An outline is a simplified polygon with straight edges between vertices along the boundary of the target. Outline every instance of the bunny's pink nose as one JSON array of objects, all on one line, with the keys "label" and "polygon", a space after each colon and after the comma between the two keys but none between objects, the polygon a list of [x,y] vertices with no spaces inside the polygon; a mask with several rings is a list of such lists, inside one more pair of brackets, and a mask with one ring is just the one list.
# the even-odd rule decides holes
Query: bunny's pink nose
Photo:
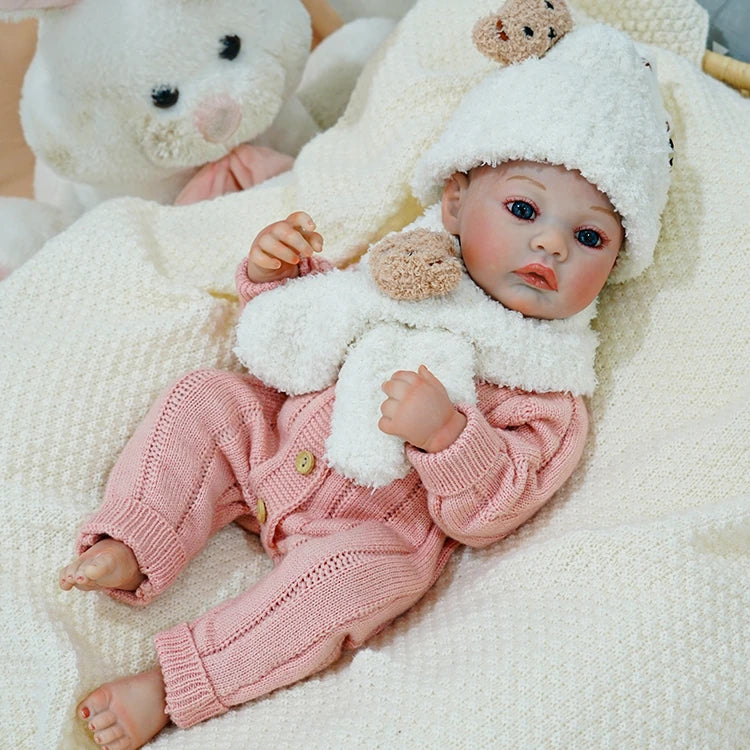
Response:
[{"label": "bunny's pink nose", "polygon": [[235,133],[239,126],[242,118],[241,110],[237,102],[228,95],[220,94],[205,100],[195,112],[195,120],[197,128],[207,142],[214,143],[224,143]]}]

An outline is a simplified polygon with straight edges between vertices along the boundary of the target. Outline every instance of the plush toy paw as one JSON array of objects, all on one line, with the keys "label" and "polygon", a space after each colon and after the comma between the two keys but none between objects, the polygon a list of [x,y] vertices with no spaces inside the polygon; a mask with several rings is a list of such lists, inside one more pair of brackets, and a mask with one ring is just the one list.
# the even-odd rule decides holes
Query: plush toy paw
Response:
[{"label": "plush toy paw", "polygon": [[387,236],[371,248],[368,253],[370,271],[376,284],[385,294],[394,299],[416,301],[449,293],[458,285],[464,268],[457,256],[453,238],[445,232],[436,232],[425,229],[417,229]]},{"label": "plush toy paw", "polygon": [[488,15],[479,20],[473,30],[474,44],[481,53],[505,66],[532,57],[541,57],[565,34],[572,29],[573,22],[568,8],[563,0],[509,0],[499,12]]}]

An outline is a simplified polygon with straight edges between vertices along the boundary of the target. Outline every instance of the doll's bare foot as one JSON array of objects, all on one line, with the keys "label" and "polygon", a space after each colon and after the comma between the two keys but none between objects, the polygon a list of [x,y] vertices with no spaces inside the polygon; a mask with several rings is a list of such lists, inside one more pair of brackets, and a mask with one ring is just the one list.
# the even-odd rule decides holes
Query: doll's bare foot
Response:
[{"label": "doll's bare foot", "polygon": [[85,722],[95,742],[108,750],[133,750],[141,747],[169,723],[169,718],[165,712],[166,702],[164,685],[161,670],[157,668],[104,684],[87,696],[76,708],[77,716]]},{"label": "doll's bare foot", "polygon": [[116,588],[134,592],[145,577],[140,571],[134,554],[130,548],[122,542],[114,539],[103,539],[92,546],[60,572],[60,585],[63,590],[69,590],[74,587],[84,591]]}]

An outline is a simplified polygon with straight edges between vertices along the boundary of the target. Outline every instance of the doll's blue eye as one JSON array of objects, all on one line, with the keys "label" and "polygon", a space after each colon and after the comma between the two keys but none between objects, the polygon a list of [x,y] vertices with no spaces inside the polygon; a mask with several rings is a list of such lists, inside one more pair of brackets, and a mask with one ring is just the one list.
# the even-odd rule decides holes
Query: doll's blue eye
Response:
[{"label": "doll's blue eye", "polygon": [[600,234],[594,230],[589,229],[578,230],[575,235],[578,242],[588,247],[599,247],[602,243],[602,238]]},{"label": "doll's blue eye", "polygon": [[220,41],[220,43],[222,48],[218,55],[223,59],[230,60],[235,59],[239,54],[241,47],[241,39],[235,35],[225,35]]},{"label": "doll's blue eye", "polygon": [[515,200],[510,203],[509,209],[514,216],[524,220],[530,220],[534,218],[536,214],[535,209],[527,201]]},{"label": "doll's blue eye", "polygon": [[179,98],[179,90],[176,88],[171,88],[168,86],[161,86],[159,87],[154,87],[151,92],[151,98],[154,105],[158,108],[169,108],[175,105]]}]

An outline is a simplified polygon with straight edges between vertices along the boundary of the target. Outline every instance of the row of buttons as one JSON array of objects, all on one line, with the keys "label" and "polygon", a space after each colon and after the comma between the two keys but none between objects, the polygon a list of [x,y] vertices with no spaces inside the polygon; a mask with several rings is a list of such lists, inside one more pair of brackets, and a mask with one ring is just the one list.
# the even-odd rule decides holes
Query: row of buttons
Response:
[{"label": "row of buttons", "polygon": [[[307,475],[311,473],[315,466],[315,456],[309,450],[301,450],[295,457],[295,468],[298,473],[302,475]],[[263,524],[267,517],[267,512],[265,504],[262,498],[258,498],[256,504],[256,517],[259,523]]]}]

